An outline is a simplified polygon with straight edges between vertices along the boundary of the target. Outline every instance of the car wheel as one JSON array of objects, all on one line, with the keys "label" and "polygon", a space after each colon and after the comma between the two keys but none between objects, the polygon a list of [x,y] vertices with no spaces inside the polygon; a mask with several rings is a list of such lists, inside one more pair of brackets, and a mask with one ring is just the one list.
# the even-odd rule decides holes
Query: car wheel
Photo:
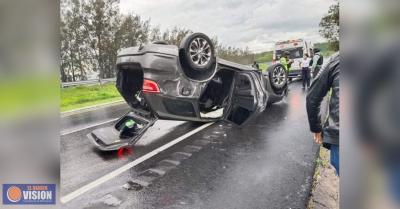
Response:
[{"label": "car wheel", "polygon": [[279,64],[274,64],[276,65],[273,65],[268,68],[268,72],[271,85],[276,94],[277,93],[282,93],[286,89],[288,81],[288,78],[287,73],[283,65]]},{"label": "car wheel", "polygon": [[194,33],[186,36],[181,42],[179,50],[180,61],[184,72],[189,78],[196,80],[206,80],[211,78],[215,74],[216,68],[216,55],[214,45],[209,37],[202,33]]}]

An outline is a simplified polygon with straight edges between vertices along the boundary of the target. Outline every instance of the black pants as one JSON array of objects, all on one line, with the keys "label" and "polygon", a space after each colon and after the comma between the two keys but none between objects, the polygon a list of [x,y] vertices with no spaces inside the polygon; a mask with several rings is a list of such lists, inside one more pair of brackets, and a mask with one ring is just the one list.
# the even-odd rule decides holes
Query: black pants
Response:
[{"label": "black pants", "polygon": [[302,81],[303,89],[307,83],[307,87],[310,87],[310,70],[307,66],[307,68],[302,68]]}]

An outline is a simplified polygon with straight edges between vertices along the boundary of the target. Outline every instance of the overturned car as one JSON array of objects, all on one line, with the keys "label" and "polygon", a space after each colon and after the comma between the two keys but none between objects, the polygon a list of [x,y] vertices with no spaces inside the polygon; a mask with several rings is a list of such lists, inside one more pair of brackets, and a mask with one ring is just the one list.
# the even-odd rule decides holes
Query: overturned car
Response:
[{"label": "overturned car", "polygon": [[131,108],[129,112],[120,118],[113,126],[97,129],[88,135],[92,142],[101,150],[113,150],[132,145],[139,140],[146,130],[154,124],[157,119],[209,122],[220,120],[226,120],[235,124],[241,125],[264,110],[267,105],[280,101],[287,93],[287,74],[282,65],[278,64],[273,65],[268,68],[268,73],[263,75],[260,71],[253,68],[224,60],[217,57],[212,41],[203,33],[192,33],[183,39],[179,47],[160,41],[143,46],[126,48],[119,51],[117,61],[117,78],[116,87]]}]

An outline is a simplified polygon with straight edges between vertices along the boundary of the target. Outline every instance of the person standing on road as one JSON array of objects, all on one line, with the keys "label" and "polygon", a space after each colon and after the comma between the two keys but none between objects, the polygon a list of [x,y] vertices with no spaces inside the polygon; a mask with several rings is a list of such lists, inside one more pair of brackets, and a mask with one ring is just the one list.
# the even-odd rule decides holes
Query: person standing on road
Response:
[{"label": "person standing on road", "polygon": [[[323,144],[324,148],[330,149],[330,161],[332,165],[336,170],[339,176],[339,88],[340,58],[339,53],[335,53],[326,66],[316,77],[312,83],[306,99],[306,105],[309,123],[311,132],[313,133],[315,142],[319,144]],[[321,124],[320,111],[323,98],[329,93],[329,112],[323,125]]]},{"label": "person standing on road", "polygon": [[[294,61],[289,59],[290,53],[289,51],[284,51],[282,57],[280,59],[280,65],[281,63],[284,67],[287,73],[288,76],[290,71],[291,65],[293,62]],[[288,81],[291,82],[291,78],[288,78]]]},{"label": "person standing on road", "polygon": [[293,61],[289,59],[290,53],[291,52],[286,51],[284,52],[283,53],[283,54],[279,61],[280,61],[280,65],[281,63],[285,68],[285,70],[289,73],[291,65]]},{"label": "person standing on road", "polygon": [[258,70],[260,70],[260,69],[258,64],[255,60],[252,66],[254,68]]},{"label": "person standing on road", "polygon": [[309,55],[306,53],[304,56],[302,61],[300,65],[302,66],[300,66],[302,69],[302,88],[304,89],[307,83],[307,88],[311,87],[310,86],[310,71],[309,67],[310,61]]},{"label": "person standing on road", "polygon": [[320,51],[320,49],[316,48],[312,51],[314,52],[314,57],[313,55],[311,69],[312,79],[316,79],[315,78],[318,74],[323,64],[323,57]]}]

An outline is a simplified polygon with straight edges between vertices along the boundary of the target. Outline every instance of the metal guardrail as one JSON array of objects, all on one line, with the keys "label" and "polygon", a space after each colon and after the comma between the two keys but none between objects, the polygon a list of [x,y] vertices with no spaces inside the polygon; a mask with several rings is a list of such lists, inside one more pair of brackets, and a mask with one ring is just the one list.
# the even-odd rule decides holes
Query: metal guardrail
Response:
[{"label": "metal guardrail", "polygon": [[109,78],[107,79],[97,79],[81,81],[71,82],[62,82],[61,85],[62,88],[71,87],[73,86],[88,85],[103,84],[111,82],[115,82],[116,80],[116,78]]}]

